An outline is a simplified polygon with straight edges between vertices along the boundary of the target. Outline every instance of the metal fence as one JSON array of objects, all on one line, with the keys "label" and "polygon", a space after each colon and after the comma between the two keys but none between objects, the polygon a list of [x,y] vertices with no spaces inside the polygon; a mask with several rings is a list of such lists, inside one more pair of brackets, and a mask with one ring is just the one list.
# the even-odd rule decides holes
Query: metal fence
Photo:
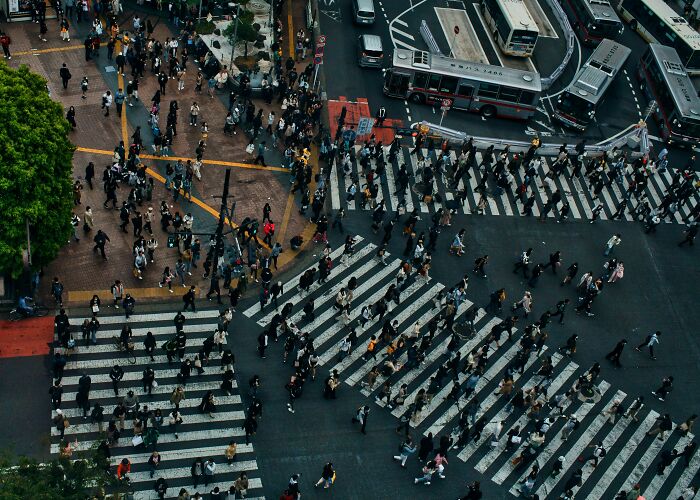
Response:
[{"label": "metal fence", "polygon": [[564,58],[560,64],[550,76],[541,78],[541,81],[543,89],[549,89],[554,82],[561,76],[569,62],[573,53],[575,42],[575,34],[565,13],[557,0],[547,0],[547,1],[558,20],[563,31],[566,37],[567,45],[567,50]]},{"label": "metal fence", "polygon": [[422,20],[419,30],[422,37],[429,49],[432,54],[437,55],[442,55],[441,51],[425,20]]}]

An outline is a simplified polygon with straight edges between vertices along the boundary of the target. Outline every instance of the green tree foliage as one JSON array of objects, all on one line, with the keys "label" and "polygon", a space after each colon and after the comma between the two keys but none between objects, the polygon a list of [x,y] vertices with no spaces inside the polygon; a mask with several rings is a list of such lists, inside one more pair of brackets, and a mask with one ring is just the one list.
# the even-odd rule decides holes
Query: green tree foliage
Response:
[{"label": "green tree foliage", "polygon": [[[247,57],[248,53],[248,43],[257,41],[258,32],[255,28],[253,23],[254,17],[252,12],[243,10],[239,18],[237,32],[235,27],[236,21],[232,21],[226,28],[223,33],[233,45],[238,42],[242,41],[245,42],[244,51],[244,56]],[[234,31],[236,35],[234,41]]]},{"label": "green tree foliage", "polygon": [[71,234],[72,186],[72,159],[74,148],[67,137],[71,127],[65,119],[61,105],[51,100],[47,92],[46,81],[23,66],[16,70],[0,62],[0,131],[0,198],[0,212],[3,220],[0,235],[0,271],[18,277],[22,271],[22,253],[26,246],[26,220],[30,225],[32,262],[34,268],[39,268],[54,259]]},{"label": "green tree foliage", "polygon": [[114,476],[105,474],[105,464],[96,462],[101,460],[96,453],[93,457],[83,460],[72,461],[65,458],[56,459],[46,464],[40,464],[32,459],[21,457],[15,461],[7,457],[0,458],[0,498],[7,500],[83,500],[89,495],[103,491],[111,484],[117,483]]}]

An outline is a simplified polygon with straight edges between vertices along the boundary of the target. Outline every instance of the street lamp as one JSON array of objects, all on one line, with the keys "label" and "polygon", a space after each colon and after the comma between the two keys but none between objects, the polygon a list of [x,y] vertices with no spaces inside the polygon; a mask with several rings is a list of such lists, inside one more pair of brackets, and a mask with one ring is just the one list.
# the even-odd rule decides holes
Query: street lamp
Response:
[{"label": "street lamp", "polygon": [[231,41],[231,54],[229,67],[229,71],[232,71],[233,66],[235,49],[235,45],[237,38],[237,33],[239,21],[240,6],[237,3],[234,15],[235,21],[233,37]]}]

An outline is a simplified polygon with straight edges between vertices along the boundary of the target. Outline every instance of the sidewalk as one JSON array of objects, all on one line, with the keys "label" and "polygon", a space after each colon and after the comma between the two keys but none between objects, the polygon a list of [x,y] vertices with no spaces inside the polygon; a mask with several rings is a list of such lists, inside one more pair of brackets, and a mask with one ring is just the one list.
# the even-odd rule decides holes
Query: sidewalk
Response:
[{"label": "sidewalk", "polygon": [[[104,301],[109,298],[109,287],[116,278],[122,280],[127,290],[137,298],[161,298],[171,296],[166,290],[156,287],[165,265],[174,266],[177,256],[176,249],[166,249],[166,236],[159,228],[159,213],[153,229],[160,246],[141,281],[131,274],[133,233],[121,233],[117,211],[103,209],[102,172],[110,163],[111,151],[125,135],[127,146],[135,129],[139,124],[145,152],[150,152],[153,136],[147,123],[151,98],[158,85],[148,65],[145,78],[139,87],[140,100],[131,107],[124,106],[127,122],[120,122],[113,104],[109,117],[104,117],[101,108],[101,96],[108,88],[114,94],[119,86],[124,88],[126,82],[116,75],[114,62],[107,61],[105,43],[101,46],[99,58],[85,62],[85,52],[81,42],[88,29],[87,23],[72,27],[70,44],[61,41],[53,23],[49,21],[48,41],[44,43],[38,37],[38,27],[30,23],[15,23],[8,25],[6,30],[13,40],[11,65],[25,64],[46,78],[51,95],[65,107],[75,106],[77,125],[71,139],[79,147],[74,154],[74,177],[83,180],[86,166],[91,160],[95,165],[94,189],[84,186],[81,203],[74,212],[83,220],[84,206],[92,206],[96,229],[86,236],[79,230],[81,241],[67,244],[53,263],[44,270],[41,291],[44,295],[53,276],[58,276],[64,284],[68,301],[86,302],[96,292]],[[176,80],[170,80],[161,103],[161,125],[163,129],[171,98],[179,104],[177,135],[172,148],[174,155],[193,158],[196,145],[202,137],[200,127],[189,127],[189,107],[195,99],[200,105],[200,124],[204,119],[209,125],[207,144],[202,171],[202,181],[195,180],[192,192],[195,204],[181,199],[175,203],[161,184],[166,162],[174,162],[176,157],[160,159],[144,153],[143,161],[152,171],[156,180],[152,203],[143,202],[142,214],[150,204],[156,213],[161,200],[167,199],[173,214],[191,212],[195,219],[194,232],[212,232],[216,224],[221,193],[225,169],[231,167],[230,200],[236,200],[234,222],[247,217],[261,219],[263,204],[270,203],[277,228],[277,237],[286,249],[290,236],[304,232],[306,221],[288,200],[289,183],[287,170],[279,168],[281,154],[276,150],[265,155],[271,168],[252,165],[252,157],[243,151],[249,140],[241,128],[233,138],[222,135],[229,94],[211,100],[206,94],[196,95],[194,90],[197,68],[189,59],[184,90],[178,94]],[[106,263],[92,252],[92,239],[97,229],[103,229],[112,240],[106,245],[109,259]],[[161,40],[173,36],[164,19],[153,17],[155,38]],[[67,90],[61,87],[58,71],[64,61],[73,74]],[[90,80],[87,99],[81,99],[80,82],[84,75]],[[280,258],[280,269],[298,254],[287,249]],[[201,274],[193,273],[192,283],[208,290],[209,280],[200,279]],[[131,12],[119,19],[125,29],[131,29]],[[128,187],[122,184],[117,194],[119,202],[128,196]],[[204,256],[208,238],[201,237]],[[269,139],[264,131],[259,139]],[[263,105],[265,118],[269,109]],[[141,15],[144,24],[149,17]],[[214,164],[220,161],[231,165]]]}]

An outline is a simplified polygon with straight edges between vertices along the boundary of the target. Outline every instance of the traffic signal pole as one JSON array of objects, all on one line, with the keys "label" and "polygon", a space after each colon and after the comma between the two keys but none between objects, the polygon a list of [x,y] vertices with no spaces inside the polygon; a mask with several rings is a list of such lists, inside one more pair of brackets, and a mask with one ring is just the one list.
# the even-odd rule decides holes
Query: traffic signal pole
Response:
[{"label": "traffic signal pole", "polygon": [[[229,194],[229,188],[231,169],[229,168],[225,170],[225,175],[218,223],[214,234],[215,238],[215,244],[210,246],[207,259],[210,263],[211,268],[214,273],[215,271],[219,256],[223,255],[224,247],[223,232],[226,215],[228,211],[227,199]],[[209,273],[207,271],[204,277],[207,277]]]}]

